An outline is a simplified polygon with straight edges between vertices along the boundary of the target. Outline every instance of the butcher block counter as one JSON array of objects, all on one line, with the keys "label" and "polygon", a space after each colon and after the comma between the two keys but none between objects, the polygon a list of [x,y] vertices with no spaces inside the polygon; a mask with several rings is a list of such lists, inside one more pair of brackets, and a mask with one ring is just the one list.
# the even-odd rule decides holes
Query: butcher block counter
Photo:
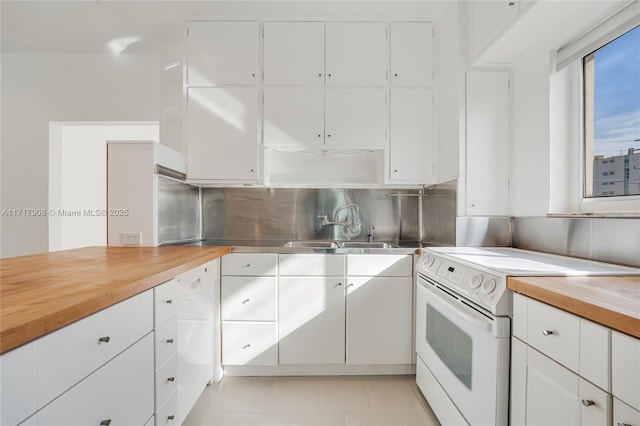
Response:
[{"label": "butcher block counter", "polygon": [[611,277],[601,276],[580,277],[508,277],[507,282],[507,287],[516,292],[616,330],[640,339],[640,276]]},{"label": "butcher block counter", "polygon": [[0,353],[3,353],[158,285],[186,271],[222,256],[230,251],[230,247],[89,247],[4,259],[0,260]]}]

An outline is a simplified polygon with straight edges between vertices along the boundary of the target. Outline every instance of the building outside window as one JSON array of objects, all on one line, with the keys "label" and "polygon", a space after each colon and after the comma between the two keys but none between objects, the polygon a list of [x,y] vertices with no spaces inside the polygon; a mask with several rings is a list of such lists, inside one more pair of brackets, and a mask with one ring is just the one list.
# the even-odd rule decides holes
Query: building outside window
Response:
[{"label": "building outside window", "polygon": [[638,26],[596,50],[583,58],[584,88],[584,121],[585,165],[584,194],[585,198],[640,195],[640,26]]}]

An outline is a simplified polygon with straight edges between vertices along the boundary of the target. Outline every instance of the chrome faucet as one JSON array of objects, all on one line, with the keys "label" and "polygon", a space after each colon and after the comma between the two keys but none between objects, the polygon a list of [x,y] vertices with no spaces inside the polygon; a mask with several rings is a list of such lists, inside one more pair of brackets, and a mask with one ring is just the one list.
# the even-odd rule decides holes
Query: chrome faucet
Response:
[{"label": "chrome faucet", "polygon": [[[339,225],[353,233],[358,234],[361,232],[361,224],[359,218],[359,206],[354,203],[350,203],[336,209],[332,221],[328,220],[328,215],[319,215],[318,217],[321,221],[321,226]],[[352,209],[352,213],[347,215],[341,220],[340,219],[341,212],[347,209]]]}]

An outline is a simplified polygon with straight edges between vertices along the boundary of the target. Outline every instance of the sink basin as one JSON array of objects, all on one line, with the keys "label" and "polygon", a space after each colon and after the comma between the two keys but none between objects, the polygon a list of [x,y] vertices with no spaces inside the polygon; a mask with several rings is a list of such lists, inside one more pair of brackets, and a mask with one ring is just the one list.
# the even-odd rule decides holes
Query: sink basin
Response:
[{"label": "sink basin", "polygon": [[391,243],[385,242],[381,242],[351,241],[346,241],[341,243],[341,246],[345,248],[395,248],[399,246]]},{"label": "sink basin", "polygon": [[340,247],[339,244],[333,241],[318,240],[316,241],[290,241],[285,244],[284,247],[291,248],[336,248]]}]

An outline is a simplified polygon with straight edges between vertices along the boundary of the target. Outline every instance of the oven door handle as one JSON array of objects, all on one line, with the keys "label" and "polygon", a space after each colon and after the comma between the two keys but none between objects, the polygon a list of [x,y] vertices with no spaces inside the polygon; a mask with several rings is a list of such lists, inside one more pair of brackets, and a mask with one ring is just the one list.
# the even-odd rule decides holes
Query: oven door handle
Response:
[{"label": "oven door handle", "polygon": [[476,312],[471,308],[465,306],[460,303],[457,305],[439,295],[432,289],[420,282],[420,288],[429,293],[434,298],[436,302],[444,305],[450,311],[456,314],[469,324],[488,332],[492,332],[493,326],[493,321],[489,318],[482,315]]}]

